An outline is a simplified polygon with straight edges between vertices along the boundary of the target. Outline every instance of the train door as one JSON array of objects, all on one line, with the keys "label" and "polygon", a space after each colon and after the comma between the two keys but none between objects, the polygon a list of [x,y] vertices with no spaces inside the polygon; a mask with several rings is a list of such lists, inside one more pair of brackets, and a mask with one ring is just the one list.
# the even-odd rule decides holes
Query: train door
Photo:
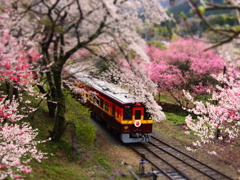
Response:
[{"label": "train door", "polygon": [[134,107],[133,110],[133,122],[136,127],[140,127],[142,123],[144,115],[144,108],[142,107]]}]

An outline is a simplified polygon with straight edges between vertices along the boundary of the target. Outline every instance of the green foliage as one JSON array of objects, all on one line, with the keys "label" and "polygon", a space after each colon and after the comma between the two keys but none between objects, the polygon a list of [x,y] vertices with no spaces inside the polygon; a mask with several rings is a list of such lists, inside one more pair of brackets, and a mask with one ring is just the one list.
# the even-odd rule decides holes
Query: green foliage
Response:
[{"label": "green foliage", "polygon": [[71,95],[68,95],[66,99],[66,111],[65,116],[67,123],[71,123],[74,124],[76,132],[76,138],[81,140],[82,143],[89,146],[93,145],[96,134],[96,129],[92,123],[90,121],[90,112],[88,108],[80,104],[75,98],[71,97]]},{"label": "green foliage", "polygon": [[39,20],[39,26],[38,28],[41,29],[39,27],[41,27],[42,25],[46,28],[44,29],[48,31],[51,29],[52,25],[52,23],[50,19],[48,18],[43,18]]},{"label": "green foliage", "polygon": [[60,26],[56,26],[55,29],[56,33],[62,34],[66,33],[65,32],[64,28]]},{"label": "green foliage", "polygon": [[173,33],[172,38],[173,41],[177,40],[179,38],[177,34]]},{"label": "green foliage", "polygon": [[[175,18],[177,16],[182,12],[188,17],[191,17],[195,15],[195,13],[190,11],[192,10],[191,9],[188,3],[189,2],[185,2],[183,3],[182,3],[176,6],[170,7],[168,11],[173,14],[174,14]],[[214,15],[226,13],[230,13],[231,10],[212,10],[210,11],[206,11],[205,14],[207,16],[214,14]],[[227,4],[223,1],[225,0],[214,0],[214,3],[222,5],[225,4],[225,5]],[[196,0],[196,2],[198,5],[198,7],[201,7],[200,0]],[[198,9],[202,12],[205,10],[202,8]]]},{"label": "green foliage", "polygon": [[204,14],[206,9],[205,8],[204,6],[199,6],[199,11],[203,14]]},{"label": "green foliage", "polygon": [[235,31],[240,32],[240,26],[239,25],[235,27]]},{"label": "green foliage", "polygon": [[[231,27],[237,24],[237,20],[233,18],[230,17],[232,17],[231,14],[221,14],[220,16],[218,15],[212,15],[208,17],[208,23],[212,25],[213,27],[216,26],[224,26],[229,25],[227,26]],[[206,31],[207,30],[207,26],[203,23],[203,31]]]},{"label": "green foliage", "polygon": [[103,61],[98,61],[97,63],[96,61],[95,67],[97,67],[98,71],[99,75],[100,74],[109,70],[109,65]]},{"label": "green foliage", "polygon": [[184,19],[188,18],[187,17],[185,13],[184,12],[180,12],[181,17]]},{"label": "green foliage", "polygon": [[148,41],[149,46],[150,45],[153,45],[161,49],[167,49],[167,48],[163,42],[159,41]]},{"label": "green foliage", "polygon": [[176,113],[171,113],[165,112],[166,118],[168,119],[167,122],[168,124],[173,125],[177,125],[185,123],[185,120],[186,114],[182,114],[175,112]]}]

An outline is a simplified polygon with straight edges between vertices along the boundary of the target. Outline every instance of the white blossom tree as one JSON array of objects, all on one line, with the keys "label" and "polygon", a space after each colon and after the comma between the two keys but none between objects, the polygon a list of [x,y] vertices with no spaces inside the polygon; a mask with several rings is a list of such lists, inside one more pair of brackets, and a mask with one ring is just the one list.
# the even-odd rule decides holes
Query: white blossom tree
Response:
[{"label": "white blossom tree", "polygon": [[[74,55],[80,49],[86,49],[96,57],[108,62],[113,60],[107,56],[110,53],[108,48],[112,48],[122,53],[122,57],[130,61],[133,53],[137,55],[143,61],[148,61],[148,57],[145,52],[145,42],[136,32],[137,28],[142,28],[144,23],[160,23],[168,18],[164,10],[160,5],[157,0],[94,0],[90,1],[86,0],[70,0],[66,1],[58,0],[39,0],[30,2],[23,0],[19,1],[15,0],[11,0],[9,4],[11,14],[18,13],[17,24],[19,25],[14,27],[15,36],[27,36],[32,38],[39,43],[40,51],[42,55],[41,64],[44,65],[44,70],[48,70],[41,74],[47,77],[49,92],[41,86],[41,93],[48,93],[48,99],[57,103],[49,103],[50,114],[53,116],[56,108],[55,126],[51,134],[54,140],[59,140],[64,130],[65,124],[64,114],[65,110],[65,100],[62,92],[61,79],[61,73],[66,61]],[[49,68],[45,67],[52,64]]]}]

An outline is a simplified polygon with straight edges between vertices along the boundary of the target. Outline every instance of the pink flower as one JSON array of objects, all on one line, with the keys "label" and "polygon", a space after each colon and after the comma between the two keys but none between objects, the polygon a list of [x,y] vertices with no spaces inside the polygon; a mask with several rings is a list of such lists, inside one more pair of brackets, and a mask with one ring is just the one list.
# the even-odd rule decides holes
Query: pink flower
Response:
[{"label": "pink flower", "polygon": [[6,11],[12,11],[12,9],[13,8],[10,7],[6,8]]},{"label": "pink flower", "polygon": [[25,166],[23,171],[22,169],[22,173],[23,172],[26,174],[32,171],[32,168],[31,168],[27,166]]},{"label": "pink flower", "polygon": [[5,64],[5,69],[9,70],[11,67],[10,63],[6,63],[8,64]]},{"label": "pink flower", "polygon": [[38,60],[40,58],[40,54],[39,53],[37,54],[33,57],[34,60]]},{"label": "pink flower", "polygon": [[8,75],[13,74],[13,71],[6,71],[6,75]]},{"label": "pink flower", "polygon": [[18,121],[12,120],[8,120],[13,123]]},{"label": "pink flower", "polygon": [[25,133],[23,132],[22,132],[18,135],[23,135]]},{"label": "pink flower", "polygon": [[10,78],[14,81],[18,81],[19,79],[19,78],[14,76],[15,77]]},{"label": "pink flower", "polygon": [[30,65],[24,64],[23,64],[21,68],[23,70],[24,70],[30,67]]},{"label": "pink flower", "polygon": [[7,165],[0,165],[0,169],[3,168],[7,167],[5,166]]},{"label": "pink flower", "polygon": [[14,178],[20,178],[22,176],[17,174],[16,174],[12,176],[14,176]]},{"label": "pink flower", "polygon": [[235,118],[237,117],[235,116],[234,112],[229,110],[228,112],[230,117],[234,119]]}]

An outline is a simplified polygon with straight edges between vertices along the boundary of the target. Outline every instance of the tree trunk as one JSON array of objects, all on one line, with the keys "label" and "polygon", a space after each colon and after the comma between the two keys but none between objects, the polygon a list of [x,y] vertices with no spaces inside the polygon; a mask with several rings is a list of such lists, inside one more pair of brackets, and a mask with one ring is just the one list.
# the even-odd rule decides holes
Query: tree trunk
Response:
[{"label": "tree trunk", "polygon": [[61,81],[61,73],[62,67],[53,67],[54,71],[53,69],[54,82],[56,89],[56,94],[57,108],[56,112],[55,121],[54,127],[52,133],[52,141],[56,141],[60,140],[61,137],[63,133],[65,128],[65,124],[66,124],[64,116],[66,108],[65,103],[65,98],[62,92]]},{"label": "tree trunk", "polygon": [[56,103],[50,102],[49,101],[47,102],[49,113],[49,117],[54,118],[55,116],[55,112],[57,105]]},{"label": "tree trunk", "polygon": [[65,100],[64,100],[60,102],[58,102],[57,109],[56,117],[55,118],[55,122],[52,134],[52,141],[59,141],[64,131],[65,127],[65,120],[63,111],[64,113],[65,111]]}]

